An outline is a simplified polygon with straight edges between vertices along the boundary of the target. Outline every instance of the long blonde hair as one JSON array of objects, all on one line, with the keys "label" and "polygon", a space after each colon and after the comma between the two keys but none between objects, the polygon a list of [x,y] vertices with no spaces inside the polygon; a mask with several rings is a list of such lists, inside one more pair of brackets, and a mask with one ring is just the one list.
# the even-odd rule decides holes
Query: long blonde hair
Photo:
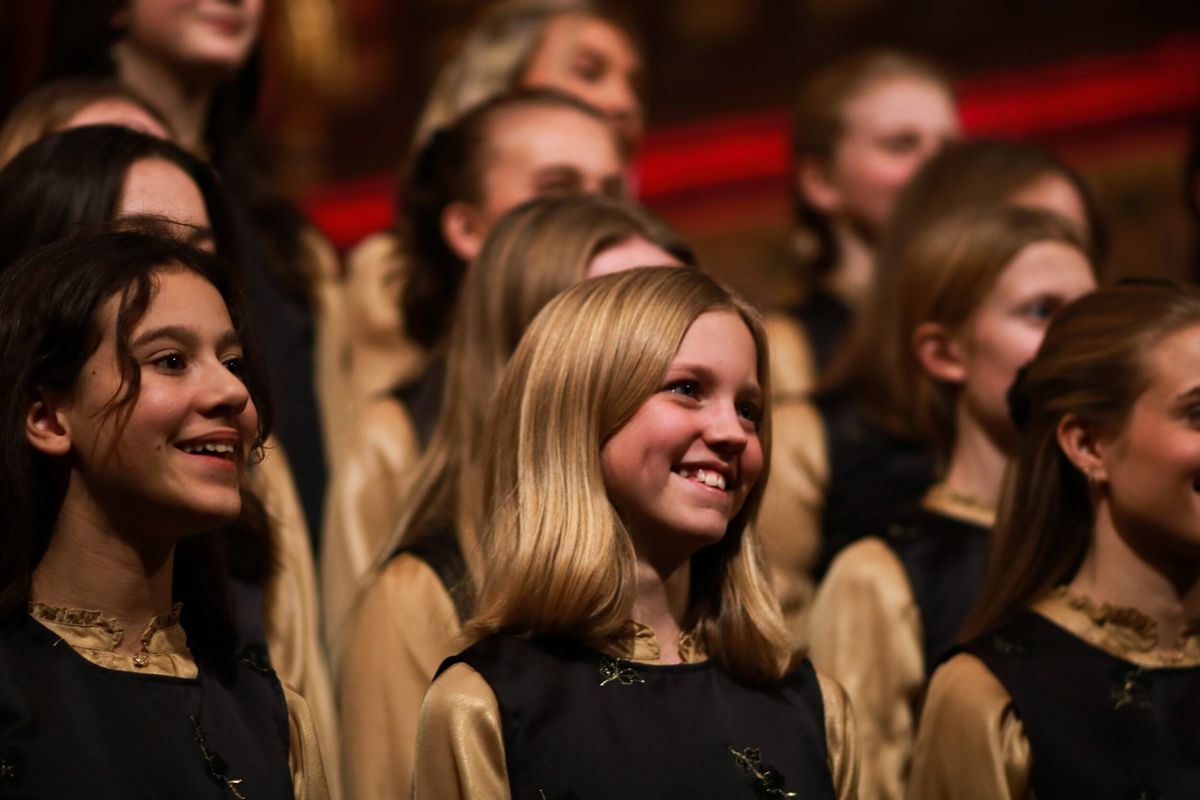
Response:
[{"label": "long blonde hair", "polygon": [[418,123],[411,150],[419,150],[436,131],[452,123],[467,110],[498,94],[516,88],[549,23],[562,14],[597,15],[597,7],[589,0],[509,0],[491,5],[467,34],[455,56],[446,63],[437,76]]},{"label": "long blonde hair", "polygon": [[449,526],[469,538],[479,524],[480,491],[478,472],[487,415],[502,372],[526,328],[546,303],[563,290],[583,279],[591,260],[608,248],[639,237],[657,245],[687,265],[696,263],[690,249],[665,224],[634,204],[595,196],[533,199],[509,211],[495,224],[475,262],[467,270],[454,319],[446,359],[447,373],[443,404],[430,444],[414,469],[415,481],[407,496],[398,529],[379,556],[385,560],[398,547],[409,547],[438,527]]},{"label": "long blonde hair", "polygon": [[1200,323],[1200,290],[1166,283],[1144,281],[1103,288],[1069,304],[1053,319],[1035,359],[1021,372],[1009,395],[1010,413],[1022,435],[1017,453],[1006,475],[987,574],[979,599],[964,629],[963,638],[970,638],[992,629],[1075,574],[1090,544],[1095,512],[1086,479],[1061,451],[1056,431],[1063,417],[1072,413],[1099,432],[1118,435],[1127,422],[1132,407],[1152,379],[1146,368],[1148,353],[1167,336]]},{"label": "long blonde hair", "polygon": [[[630,533],[607,495],[600,465],[601,446],[657,389],[688,328],[703,313],[718,310],[734,311],[745,323],[756,343],[758,381],[769,398],[766,340],[759,314],[736,294],[696,270],[638,269],[587,281],[561,294],[543,309],[522,340],[501,381],[484,450],[484,524],[480,535],[481,557],[489,565],[478,585],[476,612],[467,629],[476,636],[503,630],[532,635],[564,633],[592,646],[612,645],[627,635],[635,594],[635,555]],[[685,624],[692,628],[711,657],[730,674],[749,682],[768,681],[781,675],[792,656],[777,602],[770,591],[757,540],[751,530],[766,480],[765,472],[719,542],[692,557],[690,601]],[[766,464],[770,459],[770,408],[765,409],[759,434]]]}]

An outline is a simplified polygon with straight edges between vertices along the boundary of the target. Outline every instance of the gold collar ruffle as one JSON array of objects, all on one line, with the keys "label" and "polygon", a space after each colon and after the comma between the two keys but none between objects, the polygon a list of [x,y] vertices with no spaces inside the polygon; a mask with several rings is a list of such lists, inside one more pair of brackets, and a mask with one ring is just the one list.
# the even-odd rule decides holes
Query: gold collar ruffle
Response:
[{"label": "gold collar ruffle", "polygon": [[1093,645],[1115,656],[1145,667],[1171,667],[1200,666],[1200,620],[1193,621],[1174,644],[1163,646],[1160,642],[1157,621],[1136,608],[1096,602],[1090,598],[1071,591],[1065,586],[1060,586],[1034,605],[1034,610]]},{"label": "gold collar ruffle", "polygon": [[[628,661],[655,662],[661,658],[660,646],[652,629],[647,625],[630,620],[628,636],[610,647],[611,655]],[[707,653],[692,631],[683,631],[678,640],[680,658],[683,663],[697,663],[707,659]]]},{"label": "gold collar ruffle", "polygon": [[125,631],[115,618],[104,616],[102,611],[71,608],[31,602],[28,609],[32,617],[57,635],[82,657],[101,667],[121,671],[195,679],[199,671],[187,644],[186,635],[180,623],[182,604],[176,603],[170,612],[156,616],[146,626],[141,636],[141,647],[138,653],[128,653],[117,649],[124,639]]}]

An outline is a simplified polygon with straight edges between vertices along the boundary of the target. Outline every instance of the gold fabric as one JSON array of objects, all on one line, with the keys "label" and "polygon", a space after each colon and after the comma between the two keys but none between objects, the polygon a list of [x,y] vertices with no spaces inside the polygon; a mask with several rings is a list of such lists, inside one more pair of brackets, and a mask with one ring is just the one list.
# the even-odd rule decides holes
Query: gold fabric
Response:
[{"label": "gold fabric", "polygon": [[399,252],[400,244],[392,233],[380,233],[367,238],[348,254],[345,292],[347,332],[350,357],[350,374],[349,393],[357,407],[363,406],[368,399],[419,376],[428,361],[425,351],[405,336],[399,299],[407,267]]},{"label": "gold fabric", "polygon": [[815,666],[838,681],[850,697],[863,754],[859,784],[863,798],[902,799],[912,752],[915,725],[914,710],[925,682],[921,618],[906,573],[893,551],[880,539],[872,537],[850,544],[834,560],[813,602],[809,633],[809,654]]},{"label": "gold fabric", "polygon": [[[986,800],[1030,797],[1031,751],[1009,694],[982,662],[970,654],[960,653],[938,668],[930,684],[921,719],[909,789],[909,798],[937,800],[967,797]],[[1115,656],[1147,668],[1200,666],[1199,626],[1191,625],[1179,641],[1161,647],[1154,620],[1136,609],[1102,604],[1059,588],[1033,605],[1033,610],[1070,633]]]},{"label": "gold fabric", "polygon": [[[484,678],[467,664],[457,663],[441,674],[429,689],[421,706],[416,745],[416,763],[413,786],[415,800],[452,800],[472,798],[492,798],[506,800],[511,797],[505,757],[500,712],[494,692]],[[828,760],[838,800],[858,799],[858,749],[853,716],[844,691],[832,679],[817,674],[823,698]],[[655,660],[660,649],[649,628],[633,623],[634,643],[618,648],[611,654],[625,659],[623,652],[654,653],[654,659],[633,658],[629,660],[648,661]],[[698,656],[699,651],[686,632],[680,639],[680,652]]]},{"label": "gold fabric", "polygon": [[820,553],[821,541],[821,516],[829,470],[824,423],[815,407],[807,401],[783,401],[774,406],[772,424],[774,438],[769,480],[763,498],[757,525],[775,591],[781,605],[785,620],[798,648],[807,642],[807,621],[814,591],[813,571]]},{"label": "gold fabric", "polygon": [[311,226],[303,231],[301,241],[317,274],[309,276],[312,295],[314,327],[314,390],[319,412],[322,439],[329,465],[336,465],[340,458],[342,442],[353,416],[353,407],[348,408],[344,398],[346,385],[349,378],[349,360],[346,327],[345,289],[337,253],[328,240]]},{"label": "gold fabric", "polygon": [[381,551],[396,527],[410,470],[419,457],[420,447],[414,427],[405,407],[387,394],[371,399],[362,411],[345,444],[342,460],[332,471],[326,502],[325,527],[321,548],[321,585],[325,629],[332,655],[335,679],[340,673],[339,653],[343,623],[370,569],[382,556]]},{"label": "gold fabric", "polygon": [[[338,699],[342,722],[342,739],[347,795],[358,800],[381,800],[408,796],[411,791],[418,722],[422,700],[441,662],[464,648],[453,602],[434,571],[422,560],[406,553],[392,559],[371,584],[348,618],[338,683]],[[491,797],[483,792],[476,797]]]},{"label": "gold fabric", "polygon": [[82,610],[31,602],[29,607],[30,613],[39,623],[53,632],[91,663],[112,670],[193,679],[198,676],[198,669],[186,642],[186,637],[179,622],[182,605],[176,602],[171,612],[153,617],[141,634],[142,649],[138,654],[117,650],[125,638],[125,631],[115,618],[104,617],[101,611]]},{"label": "gold fabric", "polygon": [[770,371],[773,397],[779,400],[801,400],[814,388],[818,376],[813,350],[805,329],[794,318],[784,313],[767,314],[764,320],[770,356]]},{"label": "gold fabric", "polygon": [[264,459],[252,472],[252,485],[264,505],[271,523],[275,569],[265,591],[264,622],[268,647],[273,665],[283,683],[293,687],[307,700],[324,757],[323,764],[334,800],[341,796],[340,748],[332,682],[319,632],[319,604],[317,599],[315,570],[308,530],[296,488],[283,450],[273,439],[267,446]]},{"label": "gold fabric", "polygon": [[[103,668],[119,671],[194,679],[198,676],[198,667],[186,643],[186,635],[179,623],[181,604],[176,604],[171,613],[157,616],[147,624],[142,638],[150,655],[144,667],[135,664],[135,655],[116,651],[123,637],[123,630],[114,618],[105,618],[100,611],[65,608],[30,602],[30,615],[87,660]],[[301,696],[284,684],[289,721],[289,767],[297,800],[329,800],[330,796],[315,729],[308,705]]]}]

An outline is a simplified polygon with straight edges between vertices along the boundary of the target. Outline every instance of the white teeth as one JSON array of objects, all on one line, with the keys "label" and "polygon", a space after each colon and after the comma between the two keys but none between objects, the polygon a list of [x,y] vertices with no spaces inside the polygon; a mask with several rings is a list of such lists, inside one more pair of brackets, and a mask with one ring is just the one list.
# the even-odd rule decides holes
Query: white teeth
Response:
[{"label": "white teeth", "polygon": [[235,451],[235,447],[229,444],[207,443],[199,445],[186,445],[181,447],[182,450],[191,454],[232,455]]},{"label": "white teeth", "polygon": [[724,491],[726,487],[726,482],[724,476],[718,472],[699,469],[694,471],[686,469],[682,469],[678,471],[681,476],[707,485]]}]

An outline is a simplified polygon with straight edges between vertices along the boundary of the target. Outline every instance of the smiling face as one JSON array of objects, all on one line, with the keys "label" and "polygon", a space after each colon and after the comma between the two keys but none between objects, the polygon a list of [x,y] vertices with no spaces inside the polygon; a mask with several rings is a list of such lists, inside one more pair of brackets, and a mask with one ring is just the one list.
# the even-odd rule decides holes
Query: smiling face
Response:
[{"label": "smiling face", "polygon": [[642,114],[637,88],[641,67],[641,60],[624,34],[613,25],[599,18],[581,14],[562,14],[550,21],[520,81],[521,85],[530,88],[552,88],[578,98],[604,113],[613,125],[627,154],[635,149],[642,133]]},{"label": "smiling face", "polygon": [[919,167],[948,141],[959,138],[959,126],[953,99],[942,85],[911,76],[899,76],[876,81],[846,102],[842,110],[843,132],[835,147],[831,162],[826,168],[826,179],[834,190],[831,202],[825,204],[827,213],[842,214],[870,234],[878,236],[884,228],[900,191]]},{"label": "smiling face", "polygon": [[757,428],[762,402],[755,341],[741,316],[728,310],[703,313],[691,324],[666,372],[659,389],[602,445],[601,467],[608,496],[628,524],[640,558],[679,560],[721,540],[730,521],[740,510],[762,471],[763,456]]},{"label": "smiling face", "polygon": [[132,47],[156,59],[185,68],[192,68],[232,75],[244,63],[258,36],[263,10],[263,0],[130,0],[127,8],[118,15],[115,22],[128,30],[122,45]]},{"label": "smiling face", "polygon": [[959,400],[995,441],[1010,445],[1015,435],[1009,416],[1006,397],[1019,369],[1031,360],[1039,347],[1054,313],[1064,305],[1095,288],[1096,283],[1090,264],[1078,249],[1060,242],[1042,241],[1026,245],[1005,268],[978,308],[966,324],[960,336],[964,374]]},{"label": "smiling face", "polygon": [[61,407],[61,422],[69,437],[73,467],[71,488],[62,513],[88,513],[88,506],[131,516],[141,524],[151,524],[155,530],[181,536],[217,527],[236,518],[241,508],[239,484],[258,424],[257,414],[245,384],[238,378],[242,349],[223,299],[211,283],[190,271],[163,270],[155,273],[156,292],[146,312],[130,333],[130,348],[140,371],[140,388],[122,427],[119,418],[126,408],[114,414],[109,403],[123,391],[116,339],[117,298],[110,298],[102,313],[103,339],[85,364],[72,397]]},{"label": "smiling face", "polygon": [[1159,548],[1194,558],[1200,557],[1200,326],[1191,326],[1166,336],[1148,352],[1145,366],[1150,384],[1134,403],[1123,429],[1111,437],[1102,437],[1100,450],[1111,514],[1117,530],[1128,535],[1149,535]]}]

